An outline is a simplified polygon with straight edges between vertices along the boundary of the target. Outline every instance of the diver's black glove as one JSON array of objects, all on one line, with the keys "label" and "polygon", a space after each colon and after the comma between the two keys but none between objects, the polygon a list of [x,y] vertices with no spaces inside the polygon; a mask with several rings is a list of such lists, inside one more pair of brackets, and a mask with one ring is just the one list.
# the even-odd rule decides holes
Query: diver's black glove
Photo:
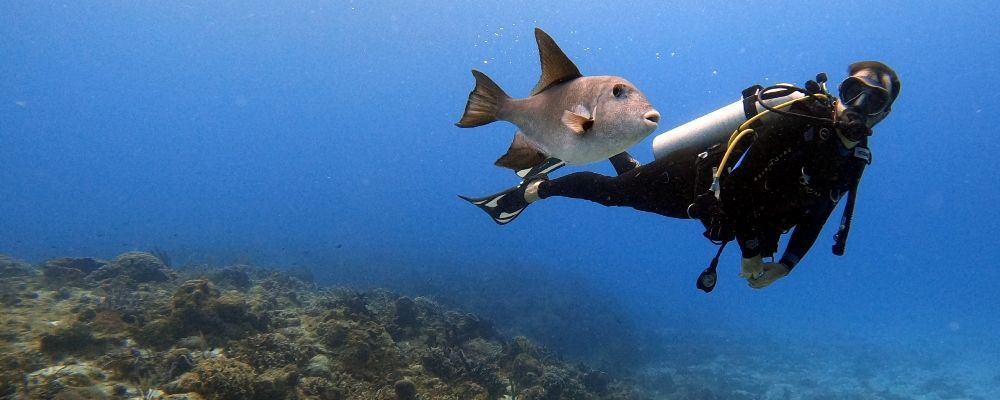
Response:
[{"label": "diver's black glove", "polygon": [[695,202],[690,205],[688,211],[690,217],[700,220],[705,228],[704,236],[710,240],[716,242],[727,242],[735,239],[735,232],[730,228],[725,215],[718,200],[713,192],[709,191],[696,197]]}]

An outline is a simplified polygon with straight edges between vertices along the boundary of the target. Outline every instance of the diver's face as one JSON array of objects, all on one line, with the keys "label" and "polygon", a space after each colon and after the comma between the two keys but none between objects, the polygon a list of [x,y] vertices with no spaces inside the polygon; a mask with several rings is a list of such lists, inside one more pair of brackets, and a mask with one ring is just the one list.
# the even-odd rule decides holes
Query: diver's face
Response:
[{"label": "diver's face", "polygon": [[839,89],[841,100],[846,107],[865,116],[865,124],[870,128],[886,117],[890,110],[892,101],[891,97],[892,83],[889,75],[874,69],[866,68],[856,72],[842,82]]}]

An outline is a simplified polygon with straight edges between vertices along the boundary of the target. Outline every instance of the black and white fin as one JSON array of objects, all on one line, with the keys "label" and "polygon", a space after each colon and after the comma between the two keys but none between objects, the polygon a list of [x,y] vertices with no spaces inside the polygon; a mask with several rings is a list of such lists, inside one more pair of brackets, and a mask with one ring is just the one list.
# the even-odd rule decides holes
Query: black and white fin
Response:
[{"label": "black and white fin", "polygon": [[529,203],[523,199],[523,195],[516,186],[498,193],[484,197],[478,198],[472,198],[460,195],[459,197],[478,207],[487,213],[497,224],[502,225],[509,223],[513,220],[527,207]]},{"label": "black and white fin", "polygon": [[565,162],[556,158],[549,158],[541,163],[536,165],[533,167],[516,171],[517,175],[522,178],[527,179],[543,174],[547,174],[560,168],[566,165]]}]

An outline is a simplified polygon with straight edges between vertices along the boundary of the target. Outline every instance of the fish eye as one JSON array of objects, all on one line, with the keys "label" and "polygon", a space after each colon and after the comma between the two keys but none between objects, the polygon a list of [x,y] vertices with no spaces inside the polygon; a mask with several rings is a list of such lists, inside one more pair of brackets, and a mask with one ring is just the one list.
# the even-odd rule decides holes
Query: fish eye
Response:
[{"label": "fish eye", "polygon": [[614,85],[612,91],[613,96],[617,98],[620,98],[627,94],[627,89],[626,85],[620,83]]}]

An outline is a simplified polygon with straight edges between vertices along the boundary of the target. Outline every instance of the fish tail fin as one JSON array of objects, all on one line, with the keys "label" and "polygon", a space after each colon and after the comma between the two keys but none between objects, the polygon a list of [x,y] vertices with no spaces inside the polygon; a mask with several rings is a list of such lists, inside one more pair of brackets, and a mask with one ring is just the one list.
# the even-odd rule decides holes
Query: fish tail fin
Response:
[{"label": "fish tail fin", "polygon": [[477,82],[474,89],[470,94],[463,117],[460,121],[456,123],[456,126],[464,128],[474,127],[484,125],[496,121],[500,110],[504,103],[511,98],[491,79],[483,73],[477,70],[471,70]]}]

